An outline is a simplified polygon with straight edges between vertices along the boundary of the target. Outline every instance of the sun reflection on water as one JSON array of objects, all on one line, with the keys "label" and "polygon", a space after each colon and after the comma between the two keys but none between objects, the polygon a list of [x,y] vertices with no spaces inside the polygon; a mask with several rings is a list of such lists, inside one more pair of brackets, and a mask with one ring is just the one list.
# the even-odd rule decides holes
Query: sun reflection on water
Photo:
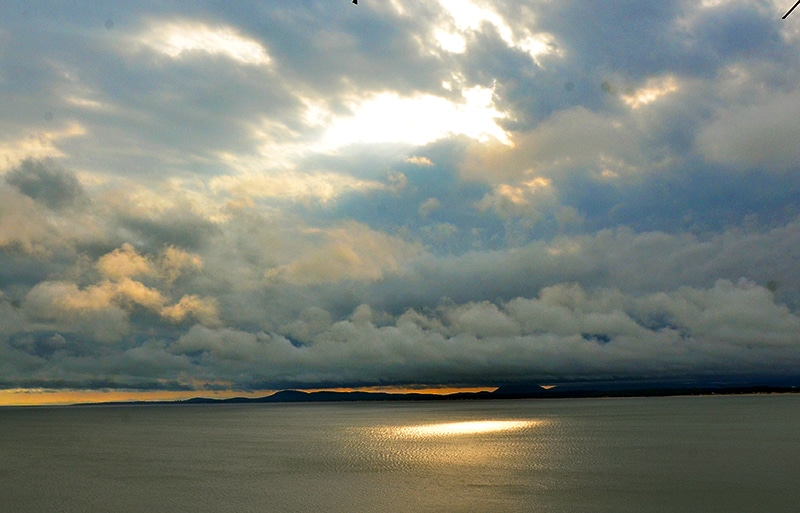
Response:
[{"label": "sun reflection on water", "polygon": [[450,436],[488,433],[518,430],[534,426],[538,422],[527,420],[485,420],[481,421],[470,421],[443,423],[425,424],[400,427],[395,430],[396,435],[402,437]]},{"label": "sun reflection on water", "polygon": [[366,459],[377,469],[438,469],[445,472],[452,472],[456,465],[460,468],[481,468],[486,469],[522,465],[534,457],[529,450],[535,430],[551,421],[540,419],[488,419],[456,420],[451,418],[444,422],[416,422],[377,426],[361,431],[354,439],[355,445],[369,447],[364,453],[371,455]]}]

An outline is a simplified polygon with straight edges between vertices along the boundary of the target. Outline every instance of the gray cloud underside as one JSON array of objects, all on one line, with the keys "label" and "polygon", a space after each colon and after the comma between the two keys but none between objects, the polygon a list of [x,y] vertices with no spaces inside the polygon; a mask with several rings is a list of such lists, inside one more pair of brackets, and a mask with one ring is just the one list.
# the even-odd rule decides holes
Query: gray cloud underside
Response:
[{"label": "gray cloud underside", "polygon": [[6,384],[29,387],[59,381],[75,387],[88,386],[93,381],[105,381],[122,386],[152,386],[156,383],[181,383],[187,374],[199,383],[225,382],[242,389],[298,386],[404,384],[415,383],[488,385],[512,381],[566,381],[582,379],[717,379],[793,375],[800,358],[795,345],[800,318],[772,300],[771,292],[747,282],[734,283],[722,280],[709,289],[682,288],[674,292],[631,297],[611,288],[590,293],[578,285],[559,285],[543,289],[536,299],[517,298],[498,306],[488,302],[443,305],[431,310],[409,310],[396,317],[375,314],[366,306],[359,307],[348,319],[332,323],[329,318],[296,321],[281,334],[194,326],[172,342],[154,340],[85,354],[86,348],[55,335],[31,334],[7,342],[3,350],[3,367]]},{"label": "gray cloud underside", "polygon": [[[51,381],[86,387],[99,379],[127,386],[154,386],[165,381],[177,384],[188,376],[200,383],[226,382],[243,389],[342,384],[474,383],[487,384],[510,381],[632,378],[652,379],[791,374],[799,354],[796,342],[800,319],[780,298],[797,298],[798,221],[766,233],[743,233],[737,228],[705,241],[682,235],[620,231],[550,241],[505,251],[477,252],[447,259],[425,254],[371,284],[358,280],[311,285],[266,281],[258,275],[262,260],[213,262],[209,257],[201,276],[177,278],[182,290],[217,298],[222,320],[191,326],[197,319],[188,316],[176,325],[155,313],[132,287],[124,298],[86,312],[53,312],[64,289],[76,293],[80,287],[65,282],[42,281],[27,293],[18,306],[4,301],[4,374],[8,384],[29,385]],[[83,294],[101,285],[105,283],[82,286]],[[225,281],[225,294],[213,293]],[[156,329],[161,335],[146,335]]]}]

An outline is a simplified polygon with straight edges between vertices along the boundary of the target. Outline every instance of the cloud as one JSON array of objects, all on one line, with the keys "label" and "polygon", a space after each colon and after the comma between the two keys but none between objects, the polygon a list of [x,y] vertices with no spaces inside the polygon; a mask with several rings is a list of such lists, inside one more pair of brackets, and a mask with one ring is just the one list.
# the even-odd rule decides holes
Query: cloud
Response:
[{"label": "cloud", "polygon": [[222,329],[214,330],[196,325],[171,346],[171,350],[177,354],[198,353],[204,353],[215,359],[226,360],[232,360],[255,361],[265,356],[265,340],[263,335],[253,334],[231,329]]},{"label": "cloud", "polygon": [[496,122],[505,116],[492,107],[492,89],[477,86],[462,90],[463,102],[456,103],[435,95],[420,95],[413,97],[401,97],[394,93],[382,93],[366,100],[360,100],[350,108],[352,116],[335,118],[328,128],[321,144],[323,150],[329,150],[356,143],[400,142],[415,145],[422,145],[455,134],[463,134],[479,140],[496,139],[502,143],[510,144],[506,133]]},{"label": "cloud", "polygon": [[15,187],[22,193],[31,198],[42,202],[51,209],[58,209],[68,206],[76,206],[87,200],[83,188],[77,178],[73,175],[47,165],[43,162],[28,158],[5,175],[6,182]]},{"label": "cloud", "polygon": [[[138,312],[147,312],[173,323],[181,323],[190,318],[204,324],[213,325],[219,324],[216,301],[187,293],[171,305],[169,288],[185,268],[196,269],[202,266],[199,257],[173,247],[168,247],[155,259],[140,255],[131,244],[126,244],[100,257],[94,266],[99,272],[102,279],[96,283],[83,287],[68,281],[41,281],[26,293],[22,306],[22,314],[33,323],[44,322],[51,329],[63,330],[68,333],[78,333],[92,337],[102,342],[117,342],[131,330],[130,316]],[[153,282],[150,286],[139,280],[148,278]],[[154,322],[153,318],[145,322]]]},{"label": "cloud", "polygon": [[330,328],[332,324],[332,317],[329,312],[318,307],[311,307],[302,311],[296,320],[281,327],[279,331],[281,335],[303,342],[311,342],[316,336]]},{"label": "cloud", "polygon": [[26,296],[26,308],[35,318],[57,320],[62,316],[80,316],[84,313],[124,310],[128,310],[138,306],[153,310],[161,309],[165,301],[164,297],[157,291],[129,278],[123,278],[117,282],[106,281],[80,290],[77,285],[65,282],[42,282],[34,287]]},{"label": "cloud", "polygon": [[516,335],[520,333],[520,327],[517,322],[502,313],[495,305],[488,302],[466,304],[447,311],[446,315],[453,333],[458,334],[466,333],[479,337]]},{"label": "cloud", "polygon": [[504,183],[497,185],[491,194],[486,195],[474,206],[481,211],[493,210],[502,218],[508,218],[523,215],[530,217],[536,217],[537,212],[544,208],[552,207],[554,200],[551,186],[553,181],[542,177],[536,177],[514,185]]},{"label": "cloud", "polygon": [[181,22],[155,23],[146,34],[141,37],[143,42],[154,49],[176,59],[194,52],[206,53],[210,55],[221,55],[241,63],[251,65],[268,65],[271,60],[268,54],[261,44],[240,34],[233,27],[211,27],[199,22],[186,21]]},{"label": "cloud", "polygon": [[190,317],[195,319],[203,325],[212,326],[216,326],[220,324],[216,302],[210,299],[204,299],[194,295],[184,295],[177,303],[171,306],[166,306],[161,309],[160,314],[173,322],[181,322]]},{"label": "cloud", "polygon": [[157,265],[162,275],[167,283],[172,283],[185,271],[201,270],[204,266],[201,257],[197,254],[187,252],[179,248],[172,246],[167,246],[159,257]]},{"label": "cloud", "polygon": [[424,218],[428,217],[431,213],[440,208],[441,204],[439,200],[433,197],[430,197],[423,202],[419,207],[418,211],[420,216]]},{"label": "cloud", "polygon": [[18,251],[28,254],[38,254],[44,252],[55,238],[55,234],[41,211],[32,199],[14,191],[0,189],[0,247],[7,251]]},{"label": "cloud", "polygon": [[[358,385],[397,384],[416,382],[445,383],[461,380],[486,384],[512,380],[533,381],[559,379],[647,379],[713,377],[731,377],[744,367],[753,373],[788,373],[800,357],[793,341],[800,319],[770,299],[770,291],[747,282],[734,283],[722,280],[709,289],[682,288],[670,294],[629,296],[611,288],[591,293],[572,283],[545,288],[537,298],[517,298],[500,305],[485,302],[443,306],[427,313],[408,311],[377,326],[370,315],[362,315],[363,305],[356,309],[351,320],[320,324],[315,335],[306,334],[306,344],[297,347],[280,336],[223,329],[194,328],[170,349],[179,354],[205,355],[220,364],[218,379],[227,378],[225,362],[244,361],[246,367],[264,361],[253,376],[275,386],[322,386],[339,380]],[[771,360],[781,354],[779,368],[771,368]],[[733,323],[731,330],[718,330],[727,323]]]},{"label": "cloud", "polygon": [[[116,342],[130,330],[128,314],[123,308],[112,303],[118,291],[108,287],[97,287],[82,291],[76,285],[63,282],[43,282],[36,285],[26,296],[22,308],[25,316],[33,321],[43,321],[51,329],[56,326],[60,333],[76,333],[89,336],[100,342]],[[133,295],[143,291],[132,290]]]},{"label": "cloud", "polygon": [[386,185],[375,181],[362,180],[349,176],[332,173],[302,174],[294,172],[284,172],[276,175],[267,173],[235,176],[231,175],[216,177],[210,183],[210,187],[213,192],[225,192],[246,198],[269,198],[298,201],[316,201],[325,202],[334,200],[339,196],[348,192],[362,192],[378,189],[384,189]]},{"label": "cloud", "polygon": [[436,257],[426,254],[415,260],[402,275],[388,279],[370,292],[371,304],[392,311],[410,304],[430,305],[447,296],[457,302],[479,301],[485,298],[508,300],[514,297],[525,297],[532,291],[563,282],[576,282],[588,287],[615,287],[627,293],[642,294],[674,290],[682,285],[702,288],[711,286],[718,279],[736,280],[746,278],[764,286],[773,279],[781,283],[780,298],[796,309],[797,304],[794,295],[800,280],[793,261],[797,253],[795,246],[800,235],[799,224],[795,221],[764,233],[759,232],[743,233],[737,228],[703,239],[684,234],[670,234],[662,232],[636,233],[628,229],[604,230],[592,235],[562,236],[547,242],[537,241],[521,247],[489,251],[472,251],[459,256]]},{"label": "cloud", "polygon": [[104,277],[114,280],[120,280],[138,275],[149,275],[153,273],[151,266],[147,259],[138,254],[133,246],[126,242],[122,247],[111,252],[101,257],[96,264],[98,269]]},{"label": "cloud", "polygon": [[0,297],[0,337],[2,337],[15,332],[22,323],[23,321],[22,316],[18,308],[15,307],[3,293]]},{"label": "cloud", "polygon": [[670,76],[654,78],[648,80],[644,87],[633,91],[623,96],[623,101],[633,109],[637,109],[647,105],[656,101],[662,97],[678,90],[679,86],[674,77]]},{"label": "cloud", "polygon": [[5,167],[24,166],[29,159],[62,158],[67,155],[59,149],[59,143],[66,139],[85,135],[86,129],[78,123],[72,123],[59,129],[42,129],[35,133],[27,136],[0,142],[0,148],[5,157]]},{"label": "cloud", "polygon": [[367,227],[356,223],[350,223],[341,227],[319,233],[321,239],[302,256],[287,264],[266,270],[266,280],[286,279],[291,282],[306,284],[345,280],[363,280],[374,281],[383,278],[386,273],[396,272],[418,253],[418,248],[397,238],[373,231]]},{"label": "cloud", "polygon": [[433,162],[426,157],[415,156],[411,156],[406,158],[406,162],[419,166],[433,166]]},{"label": "cloud", "polygon": [[787,172],[796,170],[799,154],[795,143],[800,137],[800,132],[795,121],[800,113],[800,94],[790,94],[772,95],[767,99],[745,106],[738,106],[720,113],[718,119],[706,126],[698,135],[697,142],[700,152],[709,160],[723,164],[735,170],[757,169],[772,172]]},{"label": "cloud", "polygon": [[541,123],[534,129],[528,132],[518,132],[514,140],[514,148],[502,148],[490,145],[472,145],[464,171],[466,177],[478,180],[486,180],[491,182],[523,177],[527,173],[548,177],[556,176],[577,169],[591,169],[599,175],[606,171],[608,176],[628,175],[636,172],[646,160],[641,153],[641,143],[637,141],[641,136],[637,128],[625,119],[594,112],[582,107],[577,107],[560,111]]}]

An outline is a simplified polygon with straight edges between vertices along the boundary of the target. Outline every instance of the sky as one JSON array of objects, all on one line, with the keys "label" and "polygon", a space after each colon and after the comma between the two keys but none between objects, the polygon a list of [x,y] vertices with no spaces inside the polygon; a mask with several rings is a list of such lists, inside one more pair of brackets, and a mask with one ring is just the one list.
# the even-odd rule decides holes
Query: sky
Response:
[{"label": "sky", "polygon": [[780,19],[791,4],[781,0],[490,1],[478,0],[337,0],[205,2],[8,1],[0,9],[0,403],[67,394],[131,393],[143,397],[222,394],[244,395],[289,388],[494,387],[502,384],[787,382],[800,375],[800,15]]}]

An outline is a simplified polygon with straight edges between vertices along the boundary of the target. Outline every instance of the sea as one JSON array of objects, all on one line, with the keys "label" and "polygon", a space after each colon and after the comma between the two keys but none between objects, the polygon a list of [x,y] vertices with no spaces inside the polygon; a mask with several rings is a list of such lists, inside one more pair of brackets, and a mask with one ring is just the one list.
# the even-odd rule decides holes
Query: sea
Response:
[{"label": "sea", "polygon": [[568,399],[490,400],[275,404],[149,405],[0,408],[0,513],[150,513],[157,512],[228,513],[298,512],[473,513],[531,512],[554,513],[800,512],[800,394],[776,395]]}]

